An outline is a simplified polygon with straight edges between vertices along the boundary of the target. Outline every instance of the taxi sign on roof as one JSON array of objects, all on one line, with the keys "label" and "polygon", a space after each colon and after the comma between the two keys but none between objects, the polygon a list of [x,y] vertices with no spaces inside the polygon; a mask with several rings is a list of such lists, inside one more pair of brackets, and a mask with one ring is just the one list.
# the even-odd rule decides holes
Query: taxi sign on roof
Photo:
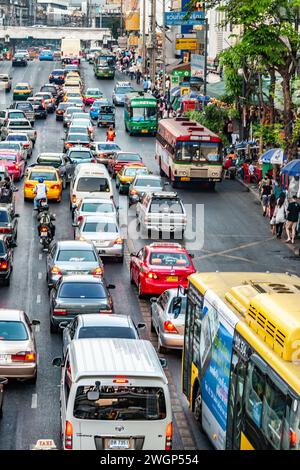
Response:
[{"label": "taxi sign on roof", "polygon": [[33,450],[53,450],[57,448],[53,439],[39,439],[33,448]]}]

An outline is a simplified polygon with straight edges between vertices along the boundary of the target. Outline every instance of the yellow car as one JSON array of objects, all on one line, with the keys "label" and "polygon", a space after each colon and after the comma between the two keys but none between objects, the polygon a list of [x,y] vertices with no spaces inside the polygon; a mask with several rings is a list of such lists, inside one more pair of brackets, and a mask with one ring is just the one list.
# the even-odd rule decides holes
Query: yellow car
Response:
[{"label": "yellow car", "polygon": [[147,168],[141,163],[142,164],[128,164],[123,166],[119,171],[116,176],[116,186],[119,191],[120,194],[127,194],[128,192],[129,187],[132,182],[137,174],[149,174],[149,172]]},{"label": "yellow car", "polygon": [[78,90],[70,89],[72,90],[67,90],[64,94],[63,100],[66,101],[67,101],[71,98],[80,98],[83,102],[83,98],[81,92]]},{"label": "yellow car", "polygon": [[27,169],[25,182],[24,183],[24,200],[35,199],[35,188],[38,183],[39,178],[43,178],[46,185],[48,189],[47,195],[47,199],[52,200],[61,201],[62,193],[62,181],[58,172],[54,167],[48,166],[38,166]]},{"label": "yellow car", "polygon": [[65,79],[64,88],[69,87],[82,87],[82,83],[80,78],[79,77],[77,78],[73,78],[69,79],[67,78]]},{"label": "yellow car", "polygon": [[80,76],[79,72],[75,71],[71,71],[66,74],[66,79],[73,78],[80,78]]},{"label": "yellow car", "polygon": [[13,92],[13,99],[16,100],[27,100],[27,98],[31,97],[33,93],[33,89],[32,86],[27,83],[19,83],[14,87]]}]

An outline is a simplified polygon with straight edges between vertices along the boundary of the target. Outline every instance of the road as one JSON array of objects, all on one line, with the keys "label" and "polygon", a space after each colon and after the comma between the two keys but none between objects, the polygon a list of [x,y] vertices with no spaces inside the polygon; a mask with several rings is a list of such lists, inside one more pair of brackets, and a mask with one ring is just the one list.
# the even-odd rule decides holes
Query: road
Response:
[{"label": "road", "polygon": [[[41,323],[37,330],[38,362],[38,378],[36,386],[21,382],[13,382],[8,385],[4,406],[4,416],[0,424],[0,449],[30,449],[39,438],[53,439],[59,448],[60,443],[59,414],[59,391],[60,373],[51,364],[53,357],[61,356],[61,339],[59,335],[49,335],[49,305],[45,273],[45,253],[41,252],[31,203],[23,203],[23,183],[17,183],[20,189],[17,195],[17,211],[20,215],[18,234],[18,246],[15,250],[14,269],[10,288],[0,287],[0,307],[24,309],[32,319],[39,319]],[[177,189],[184,203],[191,211],[191,221],[197,236],[194,242],[184,241],[195,257],[195,266],[201,271],[279,271],[299,274],[299,261],[283,243],[271,237],[267,220],[262,217],[258,202],[236,181],[225,181],[213,192],[195,187],[188,189]],[[170,383],[174,420],[174,449],[196,448],[202,450],[211,448],[207,438],[200,433],[180,389],[181,353],[167,354],[168,365],[167,374]],[[127,241],[128,250],[123,266],[110,262],[105,263],[107,281],[116,285],[116,289],[112,291],[116,313],[130,314],[136,322],[145,320],[148,327],[143,338],[150,338],[156,345],[156,338],[150,334],[149,321],[149,300],[138,301],[136,289],[130,286],[128,265],[129,253],[137,250],[150,240],[131,239]],[[120,107],[117,111],[116,140],[124,151],[139,151],[147,165],[154,173],[158,173],[155,156],[155,139],[148,137],[129,137],[124,128],[122,116],[124,110]],[[38,131],[38,137],[31,163],[35,161],[40,151],[62,151],[63,125],[55,121],[55,115],[49,115],[46,121],[37,121],[35,126]],[[47,80],[49,72],[59,64],[35,61],[29,63],[28,68],[13,69],[13,84],[26,80],[34,86],[36,93]],[[61,204],[51,204],[51,211],[57,214],[57,239],[73,239],[73,232],[68,204],[68,190],[65,190]],[[99,81],[94,77],[91,66],[84,62],[82,66],[86,87],[100,87],[107,97],[111,97],[114,81]],[[5,109],[11,98],[1,95],[1,109]],[[6,61],[0,65],[3,72],[10,72],[10,64]],[[105,131],[97,129],[97,140],[105,140]],[[118,205],[122,208],[127,206],[126,197],[121,195]],[[133,208],[129,214],[134,218]]]}]

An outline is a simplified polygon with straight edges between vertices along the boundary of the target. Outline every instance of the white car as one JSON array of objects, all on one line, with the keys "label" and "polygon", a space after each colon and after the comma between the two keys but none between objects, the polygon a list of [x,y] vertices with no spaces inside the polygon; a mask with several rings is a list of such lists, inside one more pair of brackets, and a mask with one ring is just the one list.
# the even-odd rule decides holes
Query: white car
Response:
[{"label": "white car", "polygon": [[75,228],[75,240],[84,240],[92,242],[101,257],[115,257],[119,262],[123,262],[124,252],[124,241],[120,234],[120,230],[117,223],[117,220],[106,216],[92,216],[86,216],[79,222],[78,227]]},{"label": "white car", "polygon": [[96,198],[87,198],[82,199],[78,204],[74,211],[73,215],[74,217],[74,222],[72,226],[77,227],[79,222],[86,216],[100,216],[112,218],[115,220],[118,220],[118,214],[117,209],[112,199]]},{"label": "white car", "polygon": [[31,139],[29,138],[27,134],[14,132],[8,134],[5,140],[5,142],[17,142],[21,144],[25,152],[26,151],[27,152],[27,156],[28,158],[32,156],[33,148],[33,144]]}]

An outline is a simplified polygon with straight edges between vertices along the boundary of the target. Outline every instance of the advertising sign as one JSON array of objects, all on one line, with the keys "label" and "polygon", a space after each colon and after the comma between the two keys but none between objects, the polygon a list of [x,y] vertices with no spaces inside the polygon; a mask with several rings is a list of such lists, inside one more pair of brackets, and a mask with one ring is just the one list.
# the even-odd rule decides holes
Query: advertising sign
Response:
[{"label": "advertising sign", "polygon": [[128,31],[139,31],[140,29],[140,15],[139,11],[132,11],[127,14],[126,13],[125,22],[125,29]]},{"label": "advertising sign", "polygon": [[204,24],[205,13],[203,12],[194,12],[188,13],[185,11],[175,11],[171,12],[166,12],[165,15],[165,24],[168,25],[199,25]]},{"label": "advertising sign", "polygon": [[190,82],[184,82],[180,84],[180,95],[182,96],[190,93],[191,89],[189,83]]},{"label": "advertising sign", "polygon": [[173,70],[172,73],[171,77],[172,87],[177,86],[178,86],[181,81],[185,78],[183,77],[190,77],[190,71],[186,70]]},{"label": "advertising sign", "polygon": [[177,38],[176,41],[176,49],[179,50],[196,50],[197,48],[197,39],[189,38]]},{"label": "advertising sign", "polygon": [[195,54],[191,54],[191,76],[193,77],[197,77],[204,78],[205,61],[205,57],[202,55]]}]

